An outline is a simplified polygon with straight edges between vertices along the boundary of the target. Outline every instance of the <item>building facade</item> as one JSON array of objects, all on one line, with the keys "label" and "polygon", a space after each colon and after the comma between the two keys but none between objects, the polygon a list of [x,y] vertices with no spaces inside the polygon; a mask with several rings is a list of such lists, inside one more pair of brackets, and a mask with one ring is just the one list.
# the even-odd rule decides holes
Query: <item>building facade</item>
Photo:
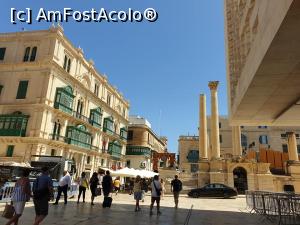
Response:
[{"label": "building facade", "polygon": [[[287,140],[286,133],[291,131],[296,132],[298,153],[300,154],[300,127],[296,127],[252,126],[241,126],[241,144],[243,155],[246,155],[248,151],[255,151],[257,152],[262,149],[279,151],[282,152],[288,152],[288,145]],[[180,160],[180,168],[187,171],[194,172],[198,172],[199,150],[199,136],[183,136],[185,135],[179,137],[178,144],[178,151]],[[219,116],[219,133],[220,149],[221,157],[226,158],[232,157],[233,147],[232,140],[233,129],[229,123],[229,119],[225,116]],[[207,127],[208,138],[211,134],[211,119],[208,115],[207,120]],[[208,148],[212,148],[209,144]],[[209,143],[209,137],[207,142]]]},{"label": "building facade", "polygon": [[158,137],[151,128],[151,125],[146,119],[139,116],[130,116],[129,118],[128,135],[126,152],[127,166],[132,168],[139,169],[153,170],[153,161],[152,161],[154,153],[165,153],[167,150],[167,137]]},{"label": "building facade", "polygon": [[32,155],[62,156],[73,161],[79,174],[83,171],[89,173],[96,170],[100,167],[111,168],[123,167],[127,163],[125,159],[129,104],[120,93],[108,82],[107,77],[101,74],[95,69],[93,61],[84,59],[83,49],[74,47],[64,34],[62,27],[58,25],[57,27],[53,26],[47,30],[0,34],[0,85],[1,89],[0,102],[0,161],[30,162]]}]

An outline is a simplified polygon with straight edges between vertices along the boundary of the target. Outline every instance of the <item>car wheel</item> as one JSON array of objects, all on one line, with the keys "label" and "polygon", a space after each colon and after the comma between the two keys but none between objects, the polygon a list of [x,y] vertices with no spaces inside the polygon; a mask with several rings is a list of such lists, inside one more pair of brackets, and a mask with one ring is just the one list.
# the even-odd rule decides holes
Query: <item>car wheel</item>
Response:
[{"label": "car wheel", "polygon": [[199,196],[200,195],[196,192],[193,192],[192,195],[193,198],[198,198]]}]

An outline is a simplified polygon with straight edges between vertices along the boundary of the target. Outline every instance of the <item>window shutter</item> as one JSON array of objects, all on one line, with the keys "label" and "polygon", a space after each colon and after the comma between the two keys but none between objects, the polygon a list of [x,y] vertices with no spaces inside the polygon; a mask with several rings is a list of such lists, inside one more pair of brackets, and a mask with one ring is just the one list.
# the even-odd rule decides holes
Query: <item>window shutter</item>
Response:
[{"label": "window shutter", "polygon": [[35,61],[37,51],[37,47],[33,47],[30,58],[30,61]]},{"label": "window shutter", "polygon": [[21,81],[20,80],[18,89],[16,99],[25,99],[26,97],[27,89],[28,85],[28,81]]}]

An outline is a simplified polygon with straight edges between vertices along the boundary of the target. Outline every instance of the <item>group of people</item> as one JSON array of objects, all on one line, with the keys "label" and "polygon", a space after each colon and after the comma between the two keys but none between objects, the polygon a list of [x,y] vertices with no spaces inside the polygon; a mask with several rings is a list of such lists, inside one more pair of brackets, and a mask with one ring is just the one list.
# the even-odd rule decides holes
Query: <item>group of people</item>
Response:
[{"label": "group of people", "polygon": [[[49,200],[54,199],[53,190],[53,182],[49,174],[49,169],[45,166],[42,170],[42,174],[34,181],[31,192],[31,187],[29,177],[30,170],[24,170],[20,179],[16,182],[13,194],[12,195],[12,202],[15,212],[14,216],[8,221],[6,225],[17,224],[19,219],[23,213],[26,202],[28,202],[32,196],[36,215],[33,225],[39,225],[45,218],[48,214],[49,204]],[[77,202],[78,204],[82,195],[83,202],[85,202],[85,194],[87,189],[90,189],[91,193],[91,205],[94,205],[94,201],[95,197],[103,193],[105,200],[113,190],[114,186],[117,195],[120,187],[120,182],[118,178],[113,182],[112,178],[109,171],[103,172],[99,171],[98,173],[94,172],[90,180],[87,178],[85,173],[83,172],[77,181],[79,185],[79,192]],[[156,201],[157,209],[157,214],[161,215],[160,206],[160,200],[164,190],[164,182],[159,181],[159,176],[155,175],[151,183],[151,196],[150,215],[153,215],[153,207]],[[139,202],[144,199],[145,194],[148,190],[149,184],[145,179],[143,179],[138,175],[133,182],[133,187],[132,189],[136,203],[135,210],[137,212],[141,210]],[[56,201],[52,204],[57,205],[62,193],[64,194],[64,204],[67,204],[67,198],[68,200],[67,192],[71,185],[71,178],[68,172],[64,170],[63,177],[59,180],[58,191]],[[177,175],[176,174],[175,178],[171,183],[171,190],[174,196],[175,208],[178,208],[178,202],[179,194],[182,189],[182,184]]]},{"label": "group of people", "polygon": [[[150,211],[150,215],[153,215],[153,207],[156,202],[157,208],[157,215],[161,215],[160,206],[160,201],[162,196],[163,198],[163,194],[165,191],[165,183],[163,179],[159,180],[159,176],[155,175],[151,183],[151,198]],[[136,201],[135,210],[136,212],[141,210],[140,204],[139,203],[144,197],[145,191],[148,190],[148,184],[139,176],[137,176],[134,181],[133,186],[133,190],[134,198]],[[182,182],[179,180],[177,175],[175,175],[175,176],[171,183],[171,193],[172,191],[174,197],[175,207],[177,210],[178,206],[179,198],[179,194],[182,189]]]}]

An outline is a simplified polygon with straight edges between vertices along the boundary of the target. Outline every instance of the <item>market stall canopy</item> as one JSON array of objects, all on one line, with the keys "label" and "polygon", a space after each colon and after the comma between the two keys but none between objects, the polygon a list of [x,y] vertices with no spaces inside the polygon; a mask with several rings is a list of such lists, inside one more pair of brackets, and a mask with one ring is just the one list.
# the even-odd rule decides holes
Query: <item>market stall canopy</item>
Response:
[{"label": "market stall canopy", "polygon": [[28,168],[32,168],[29,163],[22,162],[22,163],[10,161],[5,161],[7,162],[0,162],[0,166],[4,166],[19,167]]}]

